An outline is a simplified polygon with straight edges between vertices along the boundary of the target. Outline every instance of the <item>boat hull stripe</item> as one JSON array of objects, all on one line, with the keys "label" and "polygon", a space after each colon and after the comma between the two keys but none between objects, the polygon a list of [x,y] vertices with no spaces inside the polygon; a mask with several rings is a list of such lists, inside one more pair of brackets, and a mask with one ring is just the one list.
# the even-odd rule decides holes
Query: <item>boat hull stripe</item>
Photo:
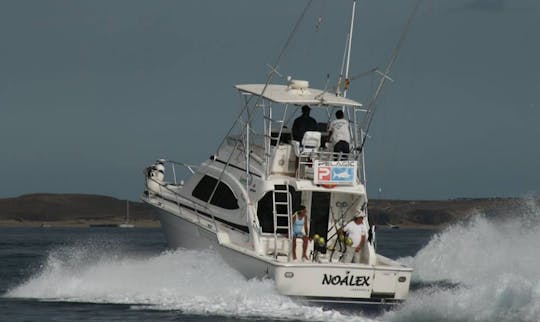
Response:
[{"label": "boat hull stripe", "polygon": [[380,298],[359,298],[337,297],[328,297],[306,296],[290,296],[292,297],[299,298],[310,302],[333,303],[340,303],[347,304],[345,303],[354,304],[376,304],[381,305],[379,304],[394,305],[399,304],[403,302],[403,300],[396,299]]}]

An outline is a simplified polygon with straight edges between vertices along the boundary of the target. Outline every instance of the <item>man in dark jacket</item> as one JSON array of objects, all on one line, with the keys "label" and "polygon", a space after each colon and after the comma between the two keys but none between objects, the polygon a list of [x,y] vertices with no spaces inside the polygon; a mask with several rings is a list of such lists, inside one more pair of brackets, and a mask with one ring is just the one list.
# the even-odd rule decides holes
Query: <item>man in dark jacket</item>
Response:
[{"label": "man in dark jacket", "polygon": [[305,104],[302,108],[302,115],[295,119],[293,124],[292,131],[292,136],[293,140],[301,142],[306,131],[317,131],[317,123],[315,119],[310,116],[310,112],[311,108]]}]

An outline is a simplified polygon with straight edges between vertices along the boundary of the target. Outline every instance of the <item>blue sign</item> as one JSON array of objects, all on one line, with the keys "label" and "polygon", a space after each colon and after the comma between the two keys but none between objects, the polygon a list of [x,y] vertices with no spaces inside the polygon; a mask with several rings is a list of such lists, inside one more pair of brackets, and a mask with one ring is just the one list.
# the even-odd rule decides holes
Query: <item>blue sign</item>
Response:
[{"label": "blue sign", "polygon": [[352,167],[345,167],[333,166],[331,170],[331,173],[332,181],[337,182],[354,182],[354,168]]}]

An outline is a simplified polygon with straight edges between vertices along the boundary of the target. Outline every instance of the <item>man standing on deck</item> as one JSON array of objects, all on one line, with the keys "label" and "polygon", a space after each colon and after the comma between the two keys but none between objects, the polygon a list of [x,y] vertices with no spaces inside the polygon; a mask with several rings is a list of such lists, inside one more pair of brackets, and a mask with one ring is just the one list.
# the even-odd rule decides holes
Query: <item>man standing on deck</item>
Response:
[{"label": "man standing on deck", "polygon": [[350,135],[349,122],[344,119],[344,114],[342,110],[338,110],[335,114],[336,115],[336,119],[330,122],[328,130],[330,135],[331,141],[334,145],[334,153],[350,153],[350,147],[349,147],[351,139]]},{"label": "man standing on deck", "polygon": [[292,139],[301,143],[305,132],[310,131],[317,131],[317,122],[314,118],[310,116],[310,112],[311,108],[307,104],[302,107],[302,115],[295,119],[293,123],[292,132]]},{"label": "man standing on deck", "polygon": [[347,247],[346,251],[343,257],[343,263],[360,263],[361,255],[364,246],[367,239],[367,229],[363,222],[365,214],[362,210],[358,210],[357,214],[355,215],[354,220],[348,223],[344,228],[339,230],[338,232],[341,236],[345,231],[348,235],[348,236],[352,241],[351,245]]}]

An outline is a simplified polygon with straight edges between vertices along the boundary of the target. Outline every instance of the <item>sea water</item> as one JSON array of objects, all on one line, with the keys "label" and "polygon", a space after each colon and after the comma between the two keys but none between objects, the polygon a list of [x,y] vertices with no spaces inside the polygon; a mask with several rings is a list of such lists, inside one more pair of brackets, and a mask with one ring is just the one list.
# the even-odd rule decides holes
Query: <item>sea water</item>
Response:
[{"label": "sea water", "polygon": [[490,219],[478,213],[472,220],[454,225],[444,230],[408,229],[378,229],[378,251],[413,266],[415,270],[409,298],[404,304],[374,315],[356,309],[324,307],[295,301],[276,292],[271,281],[248,280],[227,266],[219,256],[211,251],[167,250],[160,229],[72,228],[0,228],[0,321],[47,321],[99,320],[146,321],[156,320],[177,321],[230,321],[238,319],[264,321],[285,320],[332,321],[540,321],[540,259],[537,248],[540,244],[540,212],[532,201],[525,212],[508,214],[504,219]]}]

